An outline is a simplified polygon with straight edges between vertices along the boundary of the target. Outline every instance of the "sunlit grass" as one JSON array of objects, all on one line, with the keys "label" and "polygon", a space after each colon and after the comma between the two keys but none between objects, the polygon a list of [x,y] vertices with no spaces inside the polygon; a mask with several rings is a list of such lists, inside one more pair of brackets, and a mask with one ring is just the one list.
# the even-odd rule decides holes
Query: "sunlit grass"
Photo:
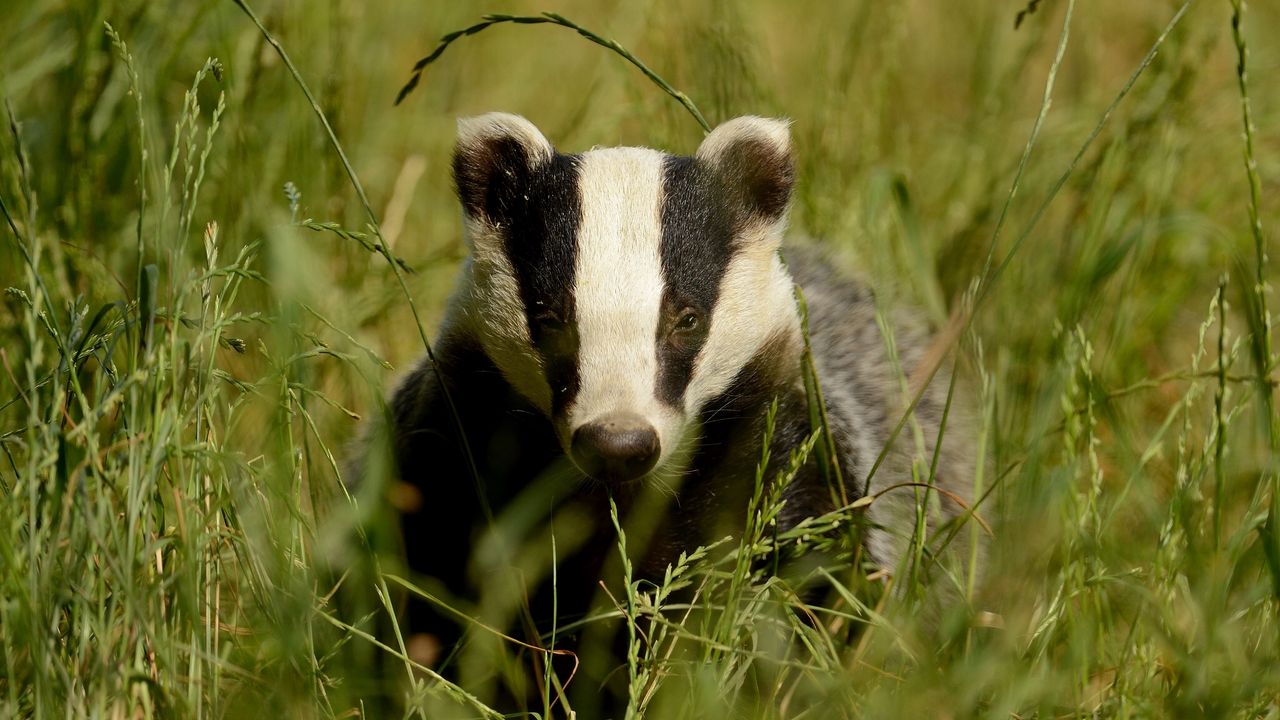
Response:
[{"label": "sunlit grass", "polygon": [[[626,649],[614,686],[633,717],[864,717],[1276,717],[1280,712],[1280,528],[1270,282],[1280,135],[1278,8],[1238,3],[830,4],[723,3],[500,8],[514,18],[555,10],[596,37],[590,43],[562,27],[496,27],[456,42],[397,109],[394,96],[438,37],[479,20],[471,7],[385,8],[338,1],[319,6],[251,4],[260,26],[232,3],[194,3],[181,18],[152,3],[9,4],[0,10],[0,92],[7,105],[0,141],[0,460],[0,717],[384,717],[387,696],[425,718],[494,716],[503,695],[541,696],[531,713],[594,718],[591,697],[615,631]],[[464,253],[447,171],[454,116],[494,109],[526,113],[566,150],[626,142],[689,152],[708,123],[751,112],[792,117],[801,176],[791,218],[797,242],[819,243],[875,286],[884,308],[921,307],[960,366],[962,406],[947,428],[972,438],[982,500],[962,522],[931,534],[900,527],[915,544],[891,583],[863,560],[842,529],[862,521],[865,500],[781,534],[773,528],[783,478],[757,477],[744,534],[683,557],[658,584],[635,579],[623,543],[612,570],[613,603],[544,639],[503,636],[520,603],[503,582],[473,608],[403,570],[385,466],[348,491],[340,481],[360,419],[379,417],[384,387],[425,348]],[[405,592],[424,592],[475,620],[470,642],[443,678],[413,662],[393,619]],[[577,541],[567,519],[551,533],[512,514],[501,533],[477,540],[481,559],[544,574]],[[580,658],[559,651],[559,637],[582,631]],[[949,573],[929,562],[944,546],[956,555]],[[826,451],[818,432],[791,462]],[[915,468],[922,482],[937,470],[924,455]]]}]

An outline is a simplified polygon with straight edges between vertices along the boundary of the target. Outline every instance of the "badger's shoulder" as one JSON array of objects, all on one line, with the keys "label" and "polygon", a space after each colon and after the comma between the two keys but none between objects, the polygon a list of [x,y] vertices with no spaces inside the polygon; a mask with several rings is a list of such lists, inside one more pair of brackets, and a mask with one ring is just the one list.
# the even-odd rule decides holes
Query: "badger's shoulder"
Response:
[{"label": "badger's shoulder", "polygon": [[[881,301],[866,282],[852,275],[838,271],[821,251],[802,246],[788,249],[786,256],[789,268],[805,299],[810,344],[823,385],[839,395],[847,392],[876,414],[868,422],[877,428],[891,421],[885,414],[889,409],[902,410],[911,399],[904,394],[931,369],[923,367],[936,340],[927,323],[910,307]],[[945,364],[939,374],[944,392],[949,370]]]}]

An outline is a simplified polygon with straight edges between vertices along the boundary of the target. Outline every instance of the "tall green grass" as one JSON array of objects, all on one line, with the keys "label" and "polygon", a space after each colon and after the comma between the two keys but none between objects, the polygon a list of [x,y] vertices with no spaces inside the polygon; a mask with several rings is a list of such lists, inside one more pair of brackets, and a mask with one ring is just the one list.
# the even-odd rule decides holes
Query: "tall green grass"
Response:
[{"label": "tall green grass", "polygon": [[[426,68],[415,91],[393,109],[396,93],[439,36],[479,20],[473,7],[396,8],[334,0],[325,4],[251,3],[257,23],[232,2],[190,2],[184,16],[147,2],[11,3],[0,9],[0,92],[6,107],[0,142],[0,453],[0,717],[383,717],[388,690],[420,717],[494,717],[497,696],[541,688],[541,717],[595,717],[587,692],[615,629],[628,649],[620,685],[631,717],[846,717],[1280,717],[1280,527],[1270,278],[1280,166],[1279,8],[1233,2],[1032,3],[679,3],[494,7],[511,17],[555,10],[601,40],[592,45],[563,27],[495,27],[462,39]],[[759,472],[744,534],[682,558],[657,585],[636,580],[625,551],[643,531],[622,526],[613,609],[577,628],[597,640],[571,658],[550,638],[504,638],[496,628],[519,604],[501,585],[475,608],[456,603],[425,578],[407,577],[397,556],[393,486],[339,482],[359,418],[378,416],[384,386],[425,348],[464,253],[447,171],[454,116],[499,108],[527,114],[566,150],[626,142],[689,152],[703,132],[690,107],[712,124],[744,112],[793,117],[800,176],[792,217],[797,242],[819,243],[874,285],[886,306],[915,305],[946,333],[967,379],[965,426],[978,450],[981,500],[969,521],[917,539],[890,589],[839,531],[860,519],[866,501],[783,534],[775,530],[779,483]],[[415,663],[393,620],[404,593],[421,590],[476,619],[454,685]],[[550,573],[575,540],[562,524],[545,543],[487,538],[476,551],[529,572]],[[963,571],[940,573],[926,558],[944,543],[961,550]],[[688,102],[678,103],[606,43],[613,42]],[[778,555],[833,559],[776,573]],[[823,604],[796,589],[801,579],[826,591]],[[925,595],[942,589],[949,603],[935,612]],[[817,435],[790,462],[824,450]]]}]

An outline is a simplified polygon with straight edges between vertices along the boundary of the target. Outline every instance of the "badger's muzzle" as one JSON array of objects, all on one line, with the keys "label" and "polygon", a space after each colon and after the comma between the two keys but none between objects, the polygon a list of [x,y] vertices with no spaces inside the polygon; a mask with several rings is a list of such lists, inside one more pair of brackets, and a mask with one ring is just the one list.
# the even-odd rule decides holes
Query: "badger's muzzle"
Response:
[{"label": "badger's muzzle", "polygon": [[571,451],[574,460],[583,471],[597,479],[607,481],[629,481],[640,477],[653,469],[660,455],[660,443],[658,434],[653,426],[637,415],[630,413],[613,413],[579,427],[573,434]]}]

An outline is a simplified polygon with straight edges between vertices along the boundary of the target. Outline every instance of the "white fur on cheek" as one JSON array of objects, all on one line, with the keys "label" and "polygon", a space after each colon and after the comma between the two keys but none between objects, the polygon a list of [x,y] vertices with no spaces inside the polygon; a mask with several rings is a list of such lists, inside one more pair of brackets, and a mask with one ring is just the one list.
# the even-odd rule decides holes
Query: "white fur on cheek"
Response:
[{"label": "white fur on cheek", "polygon": [[799,337],[799,322],[797,314],[789,310],[795,306],[792,281],[777,255],[783,224],[778,224],[752,227],[740,240],[742,246],[730,262],[722,280],[707,340],[701,351],[685,395],[685,412],[691,415],[698,412],[704,404],[726,390],[740,371],[773,336]]},{"label": "white fur on cheek", "polygon": [[588,152],[582,156],[579,178],[583,212],[579,229],[575,295],[576,314],[579,336],[579,392],[570,412],[569,431],[612,412],[633,412],[647,419],[657,430],[664,459],[675,445],[680,431],[680,419],[656,400],[655,391],[657,368],[656,337],[664,286],[660,256],[661,239],[660,204],[663,179],[663,156],[656,151],[637,148],[616,148]]},{"label": "white fur on cheek", "polygon": [[533,350],[517,279],[511,264],[494,232],[481,222],[467,219],[467,232],[473,243],[473,256],[466,271],[471,273],[470,296],[463,304],[465,321],[472,324],[488,355],[511,385],[545,414],[550,416],[551,392],[541,367],[541,361]]}]

